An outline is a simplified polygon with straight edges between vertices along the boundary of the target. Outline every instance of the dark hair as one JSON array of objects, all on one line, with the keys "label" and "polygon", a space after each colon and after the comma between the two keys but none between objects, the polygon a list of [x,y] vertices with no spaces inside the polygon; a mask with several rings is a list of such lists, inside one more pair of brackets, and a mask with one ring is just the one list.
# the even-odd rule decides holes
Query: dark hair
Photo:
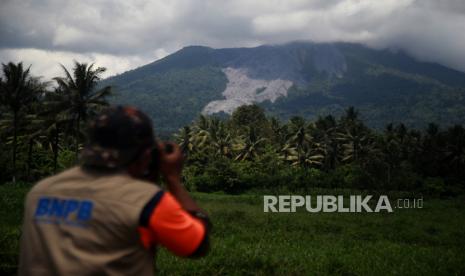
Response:
[{"label": "dark hair", "polygon": [[125,106],[111,107],[102,112],[97,118],[90,123],[88,131],[88,143],[81,153],[81,159],[84,165],[96,167],[117,168],[125,167],[136,160],[142,154],[145,149],[155,146],[155,138],[151,121],[149,117],[141,111],[133,107]]}]

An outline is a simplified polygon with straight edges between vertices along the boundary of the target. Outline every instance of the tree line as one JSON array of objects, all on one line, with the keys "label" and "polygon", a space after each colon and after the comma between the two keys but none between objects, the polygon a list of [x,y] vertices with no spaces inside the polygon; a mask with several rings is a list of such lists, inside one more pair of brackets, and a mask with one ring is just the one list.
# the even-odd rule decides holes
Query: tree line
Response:
[{"label": "tree line", "polygon": [[191,188],[203,191],[222,191],[237,192],[249,189],[264,189],[269,190],[286,188],[291,191],[308,189],[313,187],[382,190],[424,191],[432,194],[449,195],[460,193],[465,187],[465,130],[460,124],[441,130],[438,125],[432,123],[424,130],[409,129],[403,124],[389,124],[381,131],[368,128],[360,118],[358,111],[352,107],[346,109],[345,114],[338,119],[330,115],[320,117],[312,121],[296,116],[284,123],[273,117],[267,117],[262,109],[257,105],[241,106],[227,119],[222,118],[201,116],[192,124],[181,129],[176,137],[187,157],[187,166],[185,176]]},{"label": "tree line", "polygon": [[23,64],[10,62],[2,65],[2,74],[0,82],[0,158],[1,182],[22,180],[31,181],[56,172],[74,164],[83,140],[82,126],[104,107],[108,105],[107,97],[111,95],[111,87],[98,88],[98,82],[106,69],[102,67],[95,68],[93,64],[75,62],[71,71],[62,65],[63,75],[53,78],[53,84],[31,74],[30,67],[25,68]]},{"label": "tree line", "polygon": [[[262,108],[256,105],[239,107],[230,117],[200,116],[191,124],[183,127],[173,137],[181,146],[186,157],[184,176],[186,184],[191,190],[206,191],[224,191],[234,193],[255,189],[268,190],[278,189],[303,190],[313,187],[332,188],[348,188],[382,190],[419,190],[435,194],[460,194],[465,189],[465,130],[460,124],[444,129],[432,123],[424,130],[410,129],[403,124],[389,124],[382,131],[369,128],[364,124],[355,108],[349,107],[343,116],[336,118],[331,115],[319,117],[312,121],[296,116],[284,122],[276,118],[267,116]],[[32,75],[29,68],[11,62],[3,65],[0,83],[0,182],[13,181],[33,181],[75,165],[79,151],[85,139],[83,131],[87,122],[107,105],[112,92],[111,87],[103,87],[98,83],[105,68],[78,62],[69,70],[62,65],[63,75],[54,78],[52,84]]]}]

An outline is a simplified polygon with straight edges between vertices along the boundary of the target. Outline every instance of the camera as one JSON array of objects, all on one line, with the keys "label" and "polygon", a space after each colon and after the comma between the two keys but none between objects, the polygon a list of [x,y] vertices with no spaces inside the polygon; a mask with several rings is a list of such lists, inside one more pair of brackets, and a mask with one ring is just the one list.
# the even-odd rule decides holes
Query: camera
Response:
[{"label": "camera", "polygon": [[[159,178],[160,164],[161,160],[160,159],[160,151],[162,150],[166,153],[172,153],[174,150],[173,145],[169,143],[160,143],[156,142],[151,151],[151,159],[149,165],[145,174],[145,178],[152,182],[156,182]],[[160,149],[159,145],[162,145],[163,149]]]}]

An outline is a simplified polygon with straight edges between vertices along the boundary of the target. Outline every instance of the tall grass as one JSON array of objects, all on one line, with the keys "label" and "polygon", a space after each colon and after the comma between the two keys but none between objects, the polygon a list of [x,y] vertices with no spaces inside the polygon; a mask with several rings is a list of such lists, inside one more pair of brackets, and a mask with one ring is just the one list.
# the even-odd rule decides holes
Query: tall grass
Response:
[{"label": "tall grass", "polygon": [[[214,226],[212,238],[212,249],[208,257],[198,260],[192,260],[175,257],[162,248],[158,251],[156,262],[157,275],[271,275],[459,275],[465,275],[465,255],[463,251],[465,244],[465,202],[463,198],[449,199],[425,199],[423,209],[397,209],[392,213],[308,213],[304,211],[293,213],[263,213],[263,200],[261,195],[238,195],[208,194],[196,193],[195,197],[206,210],[210,212]],[[23,199],[28,187],[23,185],[8,185],[0,186],[0,215],[2,219],[0,226],[0,273],[10,274],[16,271]]]}]

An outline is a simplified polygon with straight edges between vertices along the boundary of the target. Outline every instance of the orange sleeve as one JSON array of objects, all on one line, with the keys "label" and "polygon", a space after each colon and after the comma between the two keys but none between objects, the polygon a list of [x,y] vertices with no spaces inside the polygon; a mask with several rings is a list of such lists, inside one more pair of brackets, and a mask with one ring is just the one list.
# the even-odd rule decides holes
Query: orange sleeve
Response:
[{"label": "orange sleeve", "polygon": [[149,247],[153,244],[160,244],[177,255],[182,256],[189,256],[195,252],[207,234],[204,224],[198,219],[193,217],[183,209],[176,199],[168,192],[159,192],[152,201],[148,203],[150,210],[144,210],[142,215],[146,216],[144,223],[138,228],[141,235],[141,240],[145,247]]}]

